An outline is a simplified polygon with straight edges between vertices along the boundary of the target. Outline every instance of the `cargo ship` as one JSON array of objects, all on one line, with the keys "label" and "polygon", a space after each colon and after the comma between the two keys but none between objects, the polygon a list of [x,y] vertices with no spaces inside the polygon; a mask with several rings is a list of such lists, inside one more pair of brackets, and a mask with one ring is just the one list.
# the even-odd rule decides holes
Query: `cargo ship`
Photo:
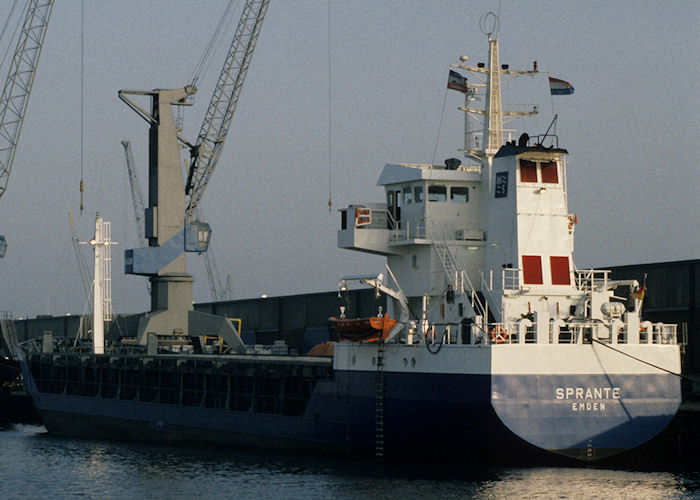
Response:
[{"label": "cargo ship", "polygon": [[[387,295],[387,307],[372,318],[353,318],[351,310],[327,311],[339,339],[307,354],[290,353],[281,342],[266,350],[245,345],[228,317],[206,318],[191,310],[191,295],[179,295],[191,283],[179,256],[157,271],[148,271],[137,250],[127,254],[127,272],[151,276],[153,310],[142,319],[137,336],[106,347],[100,337],[66,346],[47,335],[40,342],[24,345],[19,354],[25,384],[49,433],[66,436],[309,450],[357,456],[428,460],[467,460],[536,455],[587,461],[599,460],[642,445],[662,431],[675,415],[681,402],[680,357],[676,326],[642,320],[645,283],[612,280],[607,270],[577,269],[572,256],[577,216],[568,212],[567,153],[552,133],[506,138],[505,118],[537,114],[538,108],[510,112],[501,108],[501,83],[519,76],[541,78],[553,95],[574,93],[572,85],[537,69],[515,70],[499,63],[496,16],[489,14],[481,25],[488,40],[488,62],[470,66],[465,55],[449,69],[448,88],[464,95],[465,135],[462,160],[450,158],[442,164],[385,164],[377,183],[386,190],[386,203],[356,203],[340,210],[339,247],[386,256],[385,273],[341,277],[340,296],[356,281]],[[170,106],[184,102],[189,89],[150,91],[159,120],[151,120],[151,149],[162,163],[168,145],[177,144]],[[153,229],[151,253],[167,229],[167,210],[149,208]],[[182,186],[175,185],[171,194],[159,190],[159,199],[182,197]],[[182,221],[182,204],[175,211],[174,226]]]}]

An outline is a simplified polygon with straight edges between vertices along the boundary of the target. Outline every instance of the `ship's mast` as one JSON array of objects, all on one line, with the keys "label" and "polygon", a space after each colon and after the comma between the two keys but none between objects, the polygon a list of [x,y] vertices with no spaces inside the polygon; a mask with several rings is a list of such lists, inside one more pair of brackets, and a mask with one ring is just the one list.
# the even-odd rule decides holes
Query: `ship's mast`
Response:
[{"label": "ship's mast", "polygon": [[486,102],[485,106],[488,111],[484,124],[484,151],[487,157],[491,159],[502,145],[503,126],[501,102],[500,77],[498,43],[497,39],[492,39],[490,32],[489,35],[489,50],[488,63],[489,71],[487,77],[487,87]]},{"label": "ship's mast", "polygon": [[105,343],[104,338],[104,322],[111,321],[112,310],[111,305],[111,252],[110,245],[117,244],[111,241],[111,223],[104,220],[97,214],[95,224],[95,236],[90,242],[94,249],[94,270],[93,293],[93,348],[95,354],[104,354]]},{"label": "ship's mast", "polygon": [[[507,65],[500,65],[497,34],[499,26],[497,17],[494,13],[490,12],[482,17],[480,24],[482,32],[487,35],[489,44],[488,60],[487,64],[478,63],[476,67],[466,65],[467,57],[462,55],[461,64],[452,66],[468,71],[483,83],[470,83],[469,88],[465,95],[465,106],[459,109],[466,112],[465,123],[465,148],[459,151],[464,152],[466,157],[477,161],[484,167],[490,167],[493,158],[503,144],[504,118],[514,118],[537,115],[537,107],[527,111],[503,111],[501,100],[501,76],[508,76],[513,78],[526,75],[532,76],[538,73],[535,64],[532,70],[511,70]],[[485,102],[484,109],[470,107],[470,101],[478,100],[477,96],[480,88],[485,90]],[[481,140],[479,143],[478,132],[472,132],[470,122],[472,118],[482,123]]]}]

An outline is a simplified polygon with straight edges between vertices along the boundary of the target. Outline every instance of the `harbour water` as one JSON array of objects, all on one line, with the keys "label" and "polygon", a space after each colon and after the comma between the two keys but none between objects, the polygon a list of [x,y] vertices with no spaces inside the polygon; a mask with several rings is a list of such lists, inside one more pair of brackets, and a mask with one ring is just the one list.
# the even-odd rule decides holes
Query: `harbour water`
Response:
[{"label": "harbour water", "polygon": [[67,439],[49,436],[42,426],[16,425],[0,431],[2,498],[216,498],[333,499],[482,498],[486,499],[517,498],[653,499],[700,498],[700,473],[696,467],[681,466],[649,471],[615,469],[551,467],[501,468],[458,465],[380,463],[302,455],[137,444],[131,443]]}]

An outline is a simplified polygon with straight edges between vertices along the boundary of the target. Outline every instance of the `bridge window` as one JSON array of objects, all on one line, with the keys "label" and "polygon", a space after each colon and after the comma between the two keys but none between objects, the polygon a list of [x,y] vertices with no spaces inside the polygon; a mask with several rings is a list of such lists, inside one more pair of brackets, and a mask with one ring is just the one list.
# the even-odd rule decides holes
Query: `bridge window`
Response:
[{"label": "bridge window", "polygon": [[431,185],[428,189],[428,201],[433,202],[445,202],[447,198],[447,191],[446,186],[442,185]]},{"label": "bridge window", "polygon": [[452,187],[450,191],[450,201],[458,203],[467,203],[469,198],[468,195],[470,190],[466,187]]},{"label": "bridge window", "polygon": [[541,166],[542,182],[545,183],[558,184],[558,179],[557,164],[554,160],[549,162],[541,162]]},{"label": "bridge window", "polygon": [[412,203],[413,195],[412,196],[412,191],[410,187],[408,187],[403,189],[404,203],[407,205]]},{"label": "bridge window", "polygon": [[521,182],[531,182],[535,183],[538,181],[537,174],[537,166],[536,162],[520,159],[520,178]]},{"label": "bridge window", "polygon": [[414,187],[414,193],[415,203],[422,203],[424,198],[423,190],[423,186],[418,186]]}]

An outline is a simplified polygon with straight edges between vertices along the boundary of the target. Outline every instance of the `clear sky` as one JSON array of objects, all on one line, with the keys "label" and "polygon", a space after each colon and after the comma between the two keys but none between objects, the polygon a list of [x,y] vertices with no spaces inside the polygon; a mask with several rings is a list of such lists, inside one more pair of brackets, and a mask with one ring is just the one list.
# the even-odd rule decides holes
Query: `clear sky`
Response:
[{"label": "clear sky", "polygon": [[[556,111],[560,146],[569,150],[569,210],[578,213],[575,260],[579,268],[668,261],[698,258],[700,94],[700,1],[538,1],[378,0],[330,1],[330,48],[329,52],[329,0],[272,1],[222,156],[201,206],[214,231],[212,247],[222,279],[231,274],[234,298],[334,290],[341,275],[378,272],[384,259],[337,248],[338,208],[354,203],[383,201],[383,191],[375,185],[384,162],[437,163],[457,155],[462,135],[461,94],[445,90],[449,65],[466,53],[472,63],[486,60],[487,39],[479,30],[479,18],[488,11],[500,12],[501,63],[526,68],[536,60],[540,69],[574,84],[575,95],[550,99],[545,75],[516,81],[504,90],[503,103],[538,103],[540,117],[514,122],[514,127],[531,135],[543,133]],[[149,308],[144,278],[123,275],[123,250],[136,246],[136,230],[121,140],[131,140],[142,184],[146,186],[147,124],[117,99],[118,89],[178,88],[186,85],[228,1],[224,0],[86,1],[84,23],[83,167],[86,193],[84,213],[80,215],[81,139],[81,1],[63,0],[55,4],[7,192],[0,200],[0,231],[9,241],[8,254],[0,262],[0,308],[17,316],[79,314],[86,306],[70,235],[67,212],[72,211],[82,241],[92,238],[96,211],[112,223],[113,239],[120,243],[113,255],[113,298],[116,312],[140,312]],[[227,38],[200,82],[195,106],[187,111],[184,135],[194,141],[231,37]],[[211,300],[201,257],[192,256],[187,263],[195,278],[195,302]],[[329,214],[329,78],[331,87],[330,166],[333,209]],[[12,0],[0,0],[4,16]]]}]

